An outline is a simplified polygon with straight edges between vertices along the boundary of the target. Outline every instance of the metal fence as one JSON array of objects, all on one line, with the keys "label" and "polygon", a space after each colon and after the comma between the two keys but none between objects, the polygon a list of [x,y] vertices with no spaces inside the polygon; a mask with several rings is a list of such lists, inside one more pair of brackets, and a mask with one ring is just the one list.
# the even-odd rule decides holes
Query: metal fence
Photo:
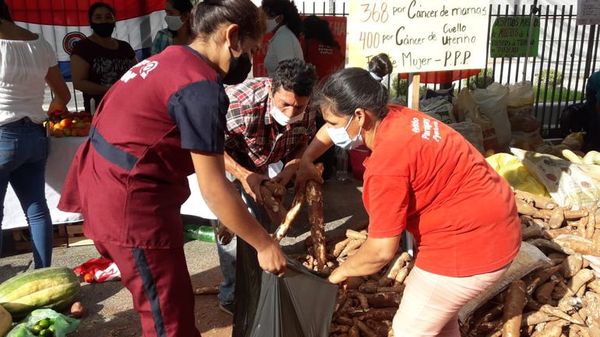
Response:
[{"label": "metal fence", "polygon": [[[576,10],[574,6],[532,6],[490,5],[490,14],[488,22],[488,57],[492,26],[498,17],[528,17],[533,13],[540,21],[540,34],[538,54],[530,58],[520,57],[488,58],[487,66],[479,75],[453,83],[457,91],[493,80],[503,84],[511,84],[526,80],[531,82],[534,87],[535,114],[542,123],[542,132],[544,137],[554,137],[559,136],[561,112],[567,105],[585,100],[585,89],[588,77],[594,72],[600,69],[597,63],[597,56],[600,37],[600,31],[596,25],[576,25]],[[330,1],[295,1],[300,13],[307,15],[347,16],[347,1]],[[405,95],[401,81],[397,80],[389,86],[395,95]],[[438,89],[440,85],[427,85],[433,89]],[[523,72],[526,64],[527,72]],[[76,94],[76,98],[82,97]]]}]

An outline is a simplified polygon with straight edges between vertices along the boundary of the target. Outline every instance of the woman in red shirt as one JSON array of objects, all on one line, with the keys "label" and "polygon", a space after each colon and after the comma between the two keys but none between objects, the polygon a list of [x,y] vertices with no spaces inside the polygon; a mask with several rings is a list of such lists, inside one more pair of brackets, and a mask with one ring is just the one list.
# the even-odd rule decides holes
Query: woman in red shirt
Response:
[{"label": "woman in red shirt", "polygon": [[369,275],[378,271],[390,262],[398,252],[401,234],[406,229],[414,235],[418,249],[415,266],[408,278],[401,305],[394,319],[393,328],[396,336],[459,336],[457,314],[461,307],[501,277],[518,253],[521,241],[520,224],[512,192],[508,185],[486,162],[479,152],[460,135],[444,124],[422,113],[400,106],[388,105],[388,92],[368,71],[357,68],[347,68],[333,75],[325,83],[317,99],[326,122],[304,154],[298,174],[298,182],[316,177],[313,160],[334,144],[348,150],[363,143],[373,152],[365,164],[363,200],[370,219],[368,239],[361,249],[331,274],[331,283],[340,283],[351,277]]}]

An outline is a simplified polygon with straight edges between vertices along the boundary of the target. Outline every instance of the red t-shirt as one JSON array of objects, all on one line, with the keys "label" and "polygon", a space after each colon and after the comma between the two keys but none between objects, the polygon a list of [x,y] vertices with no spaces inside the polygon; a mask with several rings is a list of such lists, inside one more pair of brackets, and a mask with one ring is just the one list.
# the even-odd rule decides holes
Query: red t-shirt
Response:
[{"label": "red t-shirt", "polygon": [[414,235],[418,246],[416,266],[424,270],[445,276],[462,277],[495,271],[509,264],[517,254],[521,243],[520,225],[513,194],[509,186],[487,163],[481,154],[458,133],[446,125],[422,113],[399,106],[390,106],[389,115],[383,119],[376,132],[373,153],[365,163],[364,187],[363,198],[370,220],[369,235],[375,238],[397,237],[405,228]]}]

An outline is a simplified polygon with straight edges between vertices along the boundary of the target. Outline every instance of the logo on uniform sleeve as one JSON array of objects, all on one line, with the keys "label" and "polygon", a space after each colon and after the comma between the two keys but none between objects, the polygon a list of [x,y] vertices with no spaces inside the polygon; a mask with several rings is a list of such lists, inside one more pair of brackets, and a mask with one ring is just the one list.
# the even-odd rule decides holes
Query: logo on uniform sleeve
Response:
[{"label": "logo on uniform sleeve", "polygon": [[433,140],[439,143],[442,138],[440,134],[439,125],[438,121],[425,118],[420,119],[414,116],[411,121],[411,131],[416,134],[421,134],[421,138],[425,140]]},{"label": "logo on uniform sleeve", "polygon": [[125,83],[133,79],[139,75],[142,79],[146,79],[151,72],[159,66],[159,62],[155,61],[143,60],[134,66],[123,75],[120,80]]},{"label": "logo on uniform sleeve", "polygon": [[62,44],[64,51],[69,55],[71,55],[75,44],[82,40],[86,38],[86,36],[82,33],[78,31],[73,31],[75,32],[70,32],[65,35],[63,39]]}]

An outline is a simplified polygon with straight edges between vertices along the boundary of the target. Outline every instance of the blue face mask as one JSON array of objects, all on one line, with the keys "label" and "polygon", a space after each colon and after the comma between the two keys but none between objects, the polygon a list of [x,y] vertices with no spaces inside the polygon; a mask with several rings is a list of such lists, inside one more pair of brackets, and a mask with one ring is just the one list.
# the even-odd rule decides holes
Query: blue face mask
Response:
[{"label": "blue face mask", "polygon": [[326,130],[331,139],[335,145],[345,150],[350,150],[358,147],[364,143],[361,134],[362,127],[354,138],[351,138],[347,131],[348,128],[352,121],[354,117],[353,115],[346,126],[342,128],[335,128],[327,127]]}]

